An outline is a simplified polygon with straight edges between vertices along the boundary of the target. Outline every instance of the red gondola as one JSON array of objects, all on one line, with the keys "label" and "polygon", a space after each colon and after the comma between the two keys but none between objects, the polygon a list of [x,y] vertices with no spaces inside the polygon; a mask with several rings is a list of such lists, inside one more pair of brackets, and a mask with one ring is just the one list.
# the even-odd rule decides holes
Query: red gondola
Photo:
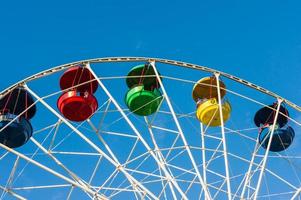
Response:
[{"label": "red gondola", "polygon": [[60,86],[62,90],[67,90],[59,98],[57,102],[57,106],[60,111],[64,116],[66,118],[72,121],[78,122],[83,121],[89,118],[98,108],[98,104],[97,100],[93,94],[96,92],[98,85],[97,81],[94,78],[91,72],[87,68],[80,66],[76,66],[71,68],[64,72],[64,73],[60,79]]}]

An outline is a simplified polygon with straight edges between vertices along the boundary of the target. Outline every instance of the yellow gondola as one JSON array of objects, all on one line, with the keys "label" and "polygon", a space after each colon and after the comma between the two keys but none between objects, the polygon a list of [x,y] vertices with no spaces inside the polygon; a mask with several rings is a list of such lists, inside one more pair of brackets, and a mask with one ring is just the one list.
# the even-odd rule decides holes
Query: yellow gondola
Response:
[{"label": "yellow gondola", "polygon": [[[192,94],[193,98],[197,104],[197,110],[196,115],[199,121],[208,126],[214,127],[221,125],[221,119],[219,107],[218,98],[217,81],[215,77],[206,77],[201,79],[194,85]],[[230,118],[231,110],[231,106],[229,102],[222,100],[222,106],[223,122],[226,122]],[[223,99],[226,94],[225,85],[222,81],[219,80],[221,99]]]},{"label": "yellow gondola", "polygon": [[[218,101],[214,98],[210,98],[212,99],[206,100],[198,105],[196,115],[199,120],[204,124],[208,126],[212,126],[212,127],[221,125],[221,120],[219,106]],[[230,116],[231,110],[231,106],[229,102],[227,101],[226,101],[222,104],[222,108],[223,120],[224,122],[228,120]]]}]

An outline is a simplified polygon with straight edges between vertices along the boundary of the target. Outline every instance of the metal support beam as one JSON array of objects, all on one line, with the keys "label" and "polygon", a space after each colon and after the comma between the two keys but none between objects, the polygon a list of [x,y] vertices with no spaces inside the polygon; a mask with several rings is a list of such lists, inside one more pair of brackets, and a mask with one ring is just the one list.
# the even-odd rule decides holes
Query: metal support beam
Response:
[{"label": "metal support beam", "polygon": [[277,120],[281,105],[282,101],[281,99],[278,99],[277,104],[277,109],[275,115],[274,121],[272,126],[272,130],[269,136],[269,140],[263,160],[263,164],[262,164],[260,173],[256,188],[254,196],[254,199],[257,199],[258,194],[261,184],[263,176],[266,166],[268,156],[270,147],[271,145],[274,132],[276,123],[277,123]]},{"label": "metal support beam", "polygon": [[43,165],[36,161],[28,157],[23,154],[16,151],[15,150],[8,147],[0,143],[0,147],[23,159],[40,168],[52,174],[57,177],[62,179],[71,184],[75,186],[92,195],[92,196],[96,195],[99,199],[106,199],[105,197],[98,195],[100,194],[94,194],[96,193],[92,190],[88,189],[80,184],[57,172],[52,169],[48,168],[47,166]]},{"label": "metal support beam", "polygon": [[92,69],[89,63],[87,63],[86,66],[97,80],[99,84],[103,90],[111,100],[114,105],[119,111],[122,116],[134,132],[145,147],[156,162],[160,167],[164,173],[168,181],[171,181],[172,183],[185,200],[187,198],[185,194],[179,186],[177,182],[175,182],[169,173],[166,168],[165,163],[160,162],[160,161],[153,151],[144,139],[140,133],[136,128],[132,122],[121,108],[115,99],[108,90]]},{"label": "metal support beam", "polygon": [[81,132],[77,129],[67,120],[56,111],[48,104],[34,92],[26,85],[24,85],[24,86],[31,95],[32,95],[40,102],[51,112],[63,122],[70,128],[85,141],[94,149],[99,153],[124,174],[127,179],[128,177],[129,182],[134,185],[136,184],[138,186],[145,192],[149,195],[154,199],[159,199],[151,192],[138,181],[133,177],[123,168],[121,164],[116,162],[110,157],[105,153],[89,139]]},{"label": "metal support beam", "polygon": [[202,155],[202,159],[203,165],[202,163],[203,171],[203,179],[205,184],[207,185],[207,170],[206,155],[205,140],[205,135],[203,123],[200,123],[201,134],[201,138],[202,142],[201,140]]},{"label": "metal support beam", "polygon": [[204,190],[206,200],[207,199],[211,199],[211,197],[207,187],[204,182],[200,174],[198,167],[192,154],[189,146],[186,139],[182,129],[180,125],[171,103],[168,95],[162,82],[159,74],[157,70],[154,62],[150,62],[150,64],[153,68],[156,75],[158,81],[160,85],[167,103],[171,112],[176,125],[179,132],[180,137],[181,137],[184,144],[189,157],[196,172],[199,180]]},{"label": "metal support beam", "polygon": [[223,116],[223,111],[221,95],[220,88],[219,78],[220,74],[218,73],[213,74],[215,75],[217,84],[218,101],[219,109],[219,113],[221,121],[221,130],[222,136],[223,150],[225,167],[226,179],[227,186],[228,200],[230,200],[232,199],[231,195],[232,196],[230,180],[229,168],[228,159],[228,155],[226,139],[225,132]]}]

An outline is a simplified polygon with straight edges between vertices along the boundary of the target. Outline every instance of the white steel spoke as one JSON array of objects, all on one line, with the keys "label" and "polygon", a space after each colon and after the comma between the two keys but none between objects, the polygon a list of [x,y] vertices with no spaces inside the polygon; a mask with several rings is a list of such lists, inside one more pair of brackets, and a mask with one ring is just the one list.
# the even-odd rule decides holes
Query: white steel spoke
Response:
[{"label": "white steel spoke", "polygon": [[[168,184],[167,181],[164,185],[162,190],[158,197],[160,198],[163,194],[164,195],[166,195],[165,191],[166,191],[166,188]],[[168,197],[164,196],[165,198],[166,200],[167,198]]]},{"label": "white steel spoke", "polygon": [[258,139],[257,139],[254,149],[254,153],[253,151],[252,156],[251,161],[250,161],[248,170],[243,181],[244,181],[243,190],[242,188],[241,196],[240,196],[242,200],[244,197],[244,195],[247,188],[247,186],[250,182],[250,180],[252,172],[252,168],[255,162],[254,161],[256,156],[257,150],[261,146],[257,143],[259,143]]},{"label": "white steel spoke", "polygon": [[157,79],[160,85],[163,92],[164,97],[172,114],[173,118],[175,122],[180,135],[185,146],[187,152],[189,156],[193,166],[197,174],[203,188],[205,192],[205,195],[206,199],[211,199],[210,194],[201,176],[198,168],[194,158],[192,154],[190,149],[183,132],[176,115],[172,106],[168,95],[162,82],[159,74],[157,70],[154,62],[151,62],[150,64],[154,70],[155,73],[157,77]]},{"label": "white steel spoke", "polygon": [[[161,168],[169,181],[171,181],[178,191],[184,198],[185,199],[187,199],[186,195],[183,192],[177,184],[172,178],[168,171],[167,170],[164,163],[162,164],[154,152],[147,143],[136,128],[132,122],[121,108],[117,102],[114,98],[109,91],[101,81],[100,79],[97,79],[98,82],[101,87],[107,95],[108,95],[112,102],[115,106],[118,109],[125,120],[130,126],[139,139],[146,148],[157,163]],[[91,68],[89,64],[87,64],[87,68],[90,70],[93,75],[93,76],[97,78],[97,76]]]},{"label": "white steel spoke", "polygon": [[88,182],[90,185],[92,181],[95,176],[96,173],[102,160],[102,156],[100,156],[92,173],[92,175],[91,175],[89,180]]},{"label": "white steel spoke", "polygon": [[283,100],[278,99],[277,104],[277,108],[274,119],[272,127],[272,130],[269,136],[269,139],[265,154],[261,168],[260,174],[258,180],[256,188],[254,195],[254,199],[257,199],[257,197],[261,184],[261,183],[266,166],[268,156],[270,148],[272,141],[273,136],[275,129],[275,128],[277,121],[280,108],[282,101]]},{"label": "white steel spoke", "polygon": [[219,78],[220,74],[219,73],[215,73],[216,81],[217,85],[218,101],[219,109],[219,113],[221,121],[221,129],[222,137],[223,149],[225,166],[226,178],[227,187],[228,195],[228,200],[231,200],[231,193],[232,195],[231,189],[229,169],[228,159],[228,155],[226,139],[224,126],[223,113],[222,102],[221,95]]},{"label": "white steel spoke", "polygon": [[54,144],[54,143],[57,133],[59,129],[60,123],[61,125],[61,121],[60,118],[56,124],[54,133],[51,141],[49,146],[48,150],[51,150]]},{"label": "white steel spoke", "polygon": [[[144,117],[145,121],[148,126],[148,130],[151,136],[153,144],[154,144],[155,148],[155,150],[158,156],[161,163],[166,163],[166,162],[161,151],[160,150],[155,139],[155,137],[151,128],[151,125],[147,119],[147,117]],[[168,184],[170,188],[174,199],[178,199],[177,198],[175,194],[174,189],[171,182],[168,181]],[[172,179],[174,180],[177,185],[177,187],[179,187],[180,188],[178,184],[174,179],[172,172],[169,170],[167,166],[166,167],[170,174]],[[181,189],[179,190],[181,190],[181,194],[185,194],[186,195]],[[159,168],[160,170],[160,166],[158,166]],[[161,173],[161,170],[160,171]],[[162,180],[163,182],[163,179]]]},{"label": "white steel spoke", "polygon": [[101,199],[107,199],[107,198],[98,194],[94,194],[96,193],[92,190],[86,187],[85,187],[69,178],[57,172],[52,169],[47,167],[48,166],[43,165],[40,163],[24,155],[23,154],[16,151],[0,143],[0,147],[16,155],[34,165],[35,165],[40,168],[62,179],[71,184],[80,188],[84,191],[92,195],[92,196],[96,195],[95,196]]},{"label": "white steel spoke", "polygon": [[145,191],[148,195],[150,195],[153,199],[157,199],[157,197],[151,192],[141,184],[124,169],[120,163],[116,162],[112,159],[106,154],[97,146],[82,133],[77,129],[68,121],[64,118],[56,111],[50,106],[41,98],[35,93],[26,85],[25,86],[25,87],[29,93],[30,93],[40,102],[51,112],[55,115],[60,119],[78,135],[105,158],[112,164],[122,172],[123,172],[125,176],[133,185],[135,184]]},{"label": "white steel spoke", "polygon": [[70,190],[67,196],[66,200],[69,200],[71,197],[72,193],[74,189],[74,186],[71,186]]},{"label": "white steel spoke", "polygon": [[47,155],[59,166],[63,169],[77,182],[84,187],[86,187],[88,189],[93,190],[90,185],[77,176],[76,174],[69,169],[58,159],[52,154],[51,155],[51,151],[47,151],[40,143],[33,138],[31,138],[31,140],[34,144],[38,146],[39,150],[40,149]]},{"label": "white steel spoke", "polygon": [[201,142],[202,140],[201,144],[202,152],[203,172],[203,177],[205,185],[207,185],[206,167],[207,166],[206,161],[206,154],[205,145],[204,128],[202,123],[200,123],[201,135]]},{"label": "white steel spoke", "polygon": [[26,198],[16,193],[11,190],[4,187],[0,185],[0,189],[4,191],[14,197],[18,199],[19,200],[26,200]]},{"label": "white steel spoke", "polygon": [[299,198],[300,198],[299,194],[300,195],[301,190],[301,186],[294,194],[291,199],[291,200],[295,200],[299,195]]},{"label": "white steel spoke", "polygon": [[[159,196],[160,197],[162,193],[163,190],[163,192],[164,198],[167,199],[166,194],[165,185],[168,183],[166,182],[165,184],[163,179],[162,179],[160,180],[162,188],[161,193]],[[162,170],[159,168],[158,167],[160,176],[162,176]]]},{"label": "white steel spoke", "polygon": [[70,184],[57,184],[53,185],[40,185],[32,186],[18,187],[14,187],[13,190],[25,190],[40,189],[56,188],[63,188],[73,186]]},{"label": "white steel spoke", "polygon": [[[176,147],[175,146],[180,136],[178,133],[177,135],[171,146],[171,148],[167,148],[168,152],[166,155],[165,159],[168,160],[168,159],[171,154],[172,150],[179,149],[184,149],[185,147],[184,146]],[[163,151],[163,149],[160,150]],[[170,159],[169,161],[171,161]]]},{"label": "white steel spoke", "polygon": [[6,152],[0,157],[0,161],[1,160],[6,157],[9,153],[10,152]]},{"label": "white steel spoke", "polygon": [[[89,118],[87,121],[92,128],[95,132],[96,133],[98,138],[105,147],[107,151],[108,151],[110,155],[116,163],[120,163],[120,162],[109,146],[98,132],[97,128],[94,125]],[[134,188],[135,188],[134,184],[133,187]],[[127,171],[129,171],[128,168]]]},{"label": "white steel spoke", "polygon": [[111,100],[110,99],[106,102],[107,104],[105,108],[105,110],[102,117],[101,118],[98,125],[96,133],[97,132],[99,132],[103,123],[104,120],[108,112],[109,106],[110,108]]},{"label": "white steel spoke", "polygon": [[198,178],[197,175],[195,175],[188,187],[185,192],[185,194],[187,194],[189,190],[190,190],[193,185],[193,183],[194,185],[197,178]]},{"label": "white steel spoke", "polygon": [[[265,172],[266,171],[272,175],[276,178],[278,179],[289,186],[290,187],[294,189],[296,189],[298,188],[283,178],[278,175],[274,172],[267,168],[265,168]],[[229,155],[236,158],[249,164],[251,163],[250,161],[237,155],[235,155],[231,153],[229,153]],[[255,165],[258,169],[260,166],[260,165],[254,162],[253,161],[253,165]]]},{"label": "white steel spoke", "polygon": [[9,177],[6,184],[5,189],[4,189],[2,194],[1,195],[0,199],[3,199],[5,195],[6,191],[8,191],[11,187],[14,176],[19,162],[19,157],[17,156],[12,169]]}]

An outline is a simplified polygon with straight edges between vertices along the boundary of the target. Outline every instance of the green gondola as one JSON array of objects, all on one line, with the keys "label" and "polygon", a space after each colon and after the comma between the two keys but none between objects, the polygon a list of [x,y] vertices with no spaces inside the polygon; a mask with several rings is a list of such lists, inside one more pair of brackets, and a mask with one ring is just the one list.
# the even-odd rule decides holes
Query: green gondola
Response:
[{"label": "green gondola", "polygon": [[160,87],[156,76],[153,67],[148,64],[140,65],[133,67],[127,76],[126,80],[127,86],[131,89],[127,93],[125,97],[125,102],[131,112],[141,116],[147,116],[152,114],[156,112],[160,105],[163,98],[161,93],[159,89]]}]

